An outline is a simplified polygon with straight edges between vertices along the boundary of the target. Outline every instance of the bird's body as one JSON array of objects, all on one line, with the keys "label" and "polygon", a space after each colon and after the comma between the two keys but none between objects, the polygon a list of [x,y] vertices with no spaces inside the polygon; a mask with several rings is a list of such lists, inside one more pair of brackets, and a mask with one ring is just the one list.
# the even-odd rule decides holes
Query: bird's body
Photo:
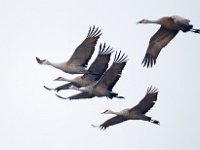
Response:
[{"label": "bird's body", "polygon": [[102,75],[106,70],[108,66],[109,60],[110,62],[110,57],[113,51],[112,52],[112,47],[111,49],[109,45],[107,48],[105,43],[102,45],[101,43],[99,47],[99,52],[96,58],[92,64],[90,66],[88,70],[89,72],[93,72],[93,74],[87,73],[84,74],[84,75],[76,77],[73,79],[72,80],[64,78],[65,77],[59,77],[53,81],[64,81],[71,82],[66,84],[65,84],[61,86],[57,87],[53,89],[51,89],[45,86],[44,87],[49,90],[55,90],[57,91],[69,89],[72,85],[78,87],[76,88],[84,87],[88,86],[95,82],[99,80]]},{"label": "bird's body", "polygon": [[88,62],[92,56],[92,55],[94,52],[97,41],[101,35],[101,30],[98,29],[100,28],[95,28],[95,25],[92,29],[90,26],[89,32],[86,38],[75,50],[73,54],[69,60],[61,63],[54,63],[45,59],[43,60],[42,60],[37,57],[36,58],[37,62],[42,65],[49,65],[61,70],[67,73],[72,74],[78,74],[91,73],[86,69]]},{"label": "bird's body", "polygon": [[110,68],[103,74],[99,80],[95,82],[91,85],[86,87],[80,88],[76,88],[75,86],[75,89],[80,91],[81,93],[65,98],[58,95],[57,96],[63,99],[76,99],[91,98],[97,96],[97,97],[101,97],[105,96],[111,99],[114,97],[119,98],[125,98],[121,96],[118,96],[118,93],[113,92],[112,89],[121,76],[122,71],[125,66],[127,62],[127,56],[123,56],[126,54],[124,54],[121,56],[120,57],[121,51],[117,54],[116,52],[114,61]]},{"label": "bird's body", "polygon": [[156,23],[159,24],[167,29],[172,30],[179,30],[174,22],[172,18],[174,17],[163,17],[157,20],[152,22],[152,23]]},{"label": "bird's body", "polygon": [[96,96],[97,97],[101,97],[106,96],[110,98],[114,97],[113,96],[111,92],[109,92],[111,91],[105,88],[103,88],[97,85],[99,83],[97,82],[95,83],[94,83],[91,85],[80,89],[76,89],[79,90],[84,93],[88,93],[86,94],[91,95],[89,97],[93,96],[92,97]]},{"label": "bird's body", "polygon": [[[149,111],[153,106],[154,105],[156,100],[157,100],[157,96],[158,92],[157,89],[150,87],[150,89],[149,87],[145,96],[137,105],[132,108],[127,108],[121,111],[117,112],[111,111],[112,110],[107,110],[102,113],[107,114],[115,114],[116,116],[109,119],[97,127],[100,127],[101,129],[105,129],[110,126],[115,125],[119,123],[121,123],[125,121],[132,120],[139,120],[148,121],[155,124],[159,124],[159,121],[155,120],[152,120],[151,117],[145,115],[145,113]],[[94,124],[93,126],[95,126]]]},{"label": "bird's body", "polygon": [[139,23],[147,24],[148,23],[158,24],[161,25],[160,29],[152,36],[149,42],[149,46],[148,47],[144,58],[142,62],[145,65],[143,66],[152,67],[156,62],[156,60],[162,48],[166,46],[177,34],[180,30],[184,32],[186,32],[190,31],[196,33],[200,33],[200,30],[198,29],[193,29],[193,25],[189,24],[190,20],[184,18],[180,16],[172,16],[168,17],[163,17],[157,20],[152,20],[144,19],[138,22]]},{"label": "bird's body", "polygon": [[129,108],[127,108],[118,112],[110,111],[112,110],[106,110],[110,112],[105,112],[108,114],[113,114],[124,117],[125,118],[128,120],[140,120],[149,121],[149,117],[145,116],[145,115],[133,110],[133,111]]}]

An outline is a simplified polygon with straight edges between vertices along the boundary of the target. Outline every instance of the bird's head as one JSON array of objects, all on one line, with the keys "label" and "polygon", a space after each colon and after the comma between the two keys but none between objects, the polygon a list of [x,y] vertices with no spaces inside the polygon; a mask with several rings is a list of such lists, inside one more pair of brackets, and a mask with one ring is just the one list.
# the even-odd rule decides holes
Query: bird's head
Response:
[{"label": "bird's head", "polygon": [[144,24],[148,23],[148,20],[147,19],[143,19],[139,21],[138,20],[137,24]]},{"label": "bird's head", "polygon": [[112,114],[112,111],[108,109],[103,112],[100,114]]},{"label": "bird's head", "polygon": [[42,60],[37,57],[36,56],[36,60],[39,64],[48,65],[48,60],[44,59]]}]

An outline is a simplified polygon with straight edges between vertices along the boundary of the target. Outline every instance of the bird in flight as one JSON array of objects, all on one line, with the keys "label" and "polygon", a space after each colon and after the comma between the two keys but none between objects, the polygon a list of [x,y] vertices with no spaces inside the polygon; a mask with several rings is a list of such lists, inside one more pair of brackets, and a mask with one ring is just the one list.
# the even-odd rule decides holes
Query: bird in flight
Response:
[{"label": "bird in flight", "polygon": [[90,27],[88,34],[85,40],[77,47],[69,60],[61,63],[56,63],[46,60],[48,59],[41,60],[40,58],[36,57],[37,62],[42,65],[49,65],[61,70],[67,73],[72,74],[79,74],[90,73],[86,68],[88,64],[88,62],[92,56],[94,52],[96,44],[99,38],[102,34],[98,27],[92,26],[94,27]]},{"label": "bird in flight", "polygon": [[96,74],[85,73],[84,75],[76,77],[73,79],[67,79],[63,77],[59,77],[54,80],[55,81],[65,81],[70,82],[63,85],[59,86],[55,88],[50,88],[46,86],[43,86],[48,90],[53,90],[57,91],[70,89],[71,86],[76,86],[77,88],[84,87],[88,86],[97,81],[98,81],[105,71],[107,70],[109,61],[110,61],[110,57],[113,52],[113,49],[109,47],[111,46],[106,46],[106,43],[102,44],[102,42],[99,46],[99,51],[97,56],[93,63],[92,63],[88,69],[89,72],[92,72]]},{"label": "bird in flight", "polygon": [[143,66],[149,68],[147,67],[152,67],[155,63],[156,65],[156,60],[162,48],[166,46],[177,34],[180,30],[184,32],[188,32],[189,31],[200,34],[200,29],[195,29],[194,30],[193,25],[189,24],[190,20],[184,18],[179,16],[171,16],[169,17],[163,17],[157,20],[153,20],[143,19],[136,23],[142,24],[146,24],[150,23],[157,24],[161,25],[161,26],[157,32],[151,37],[146,53],[142,62]]},{"label": "bird in flight", "polygon": [[113,92],[112,90],[114,86],[117,82],[121,76],[123,70],[127,62],[127,56],[125,56],[125,53],[121,55],[121,50],[119,53],[115,52],[115,57],[113,63],[110,68],[106,71],[104,73],[98,81],[93,83],[93,84],[86,87],[80,88],[78,88],[73,86],[70,88],[80,91],[80,93],[67,97],[63,97],[57,94],[56,95],[60,98],[64,99],[64,100],[68,99],[71,100],[76,99],[80,99],[91,98],[97,96],[97,97],[101,97],[105,96],[111,99],[114,97],[119,98],[124,98],[123,96],[119,96],[118,93]]},{"label": "bird in flight", "polygon": [[95,127],[99,127],[101,129],[105,129],[111,126],[121,123],[125,121],[132,120],[141,120],[150,122],[158,125],[160,124],[159,121],[155,120],[154,120],[150,117],[145,115],[154,105],[157,100],[157,98],[158,92],[156,88],[149,87],[147,90],[146,94],[142,100],[135,106],[134,107],[125,109],[119,112],[115,112],[111,110],[107,110],[102,113],[103,114],[113,114],[117,115],[109,119],[100,125],[99,126],[93,125],[91,126]]}]

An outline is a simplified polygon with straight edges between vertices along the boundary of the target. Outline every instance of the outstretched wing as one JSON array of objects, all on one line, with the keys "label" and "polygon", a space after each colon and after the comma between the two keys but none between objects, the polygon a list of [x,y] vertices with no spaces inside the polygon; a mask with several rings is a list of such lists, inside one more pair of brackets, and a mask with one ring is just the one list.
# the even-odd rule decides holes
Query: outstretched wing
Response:
[{"label": "outstretched wing", "polygon": [[88,70],[88,72],[92,72],[94,74],[85,73],[82,77],[82,79],[92,79],[94,81],[98,81],[102,75],[106,70],[108,68],[108,64],[110,60],[111,53],[113,52],[112,47],[111,49],[109,45],[107,48],[105,43],[102,45],[101,43],[99,47],[99,51],[98,55],[94,61],[91,65]]},{"label": "outstretched wing", "polygon": [[156,64],[156,60],[162,48],[166,46],[176,35],[178,32],[178,30],[174,30],[166,29],[165,27],[161,26],[159,30],[152,36],[149,42],[149,45],[146,52],[145,56],[142,62],[142,63],[144,67],[146,66],[148,67],[146,68],[151,67],[155,64]]},{"label": "outstretched wing", "polygon": [[158,92],[156,88],[149,87],[151,88],[148,88],[145,96],[137,105],[130,109],[130,111],[136,111],[140,113],[144,114],[150,110],[154,105],[156,100],[157,100],[157,96]]},{"label": "outstretched wing", "polygon": [[78,65],[85,67],[87,66],[88,62],[89,61],[91,57],[94,52],[96,43],[97,43],[97,41],[101,35],[102,34],[98,27],[92,26],[94,27],[90,27],[89,32],[85,40],[78,46],[73,54],[69,60],[68,63],[70,63]]},{"label": "outstretched wing", "polygon": [[110,126],[121,123],[128,120],[128,119],[122,116],[117,116],[113,117],[109,119],[103,123],[98,127],[101,129],[105,129]]},{"label": "outstretched wing", "polygon": [[117,55],[117,52],[116,52],[113,64],[111,66],[103,75],[99,80],[99,81],[96,85],[96,86],[100,86],[104,88],[106,88],[111,91],[112,91],[112,89],[121,76],[122,72],[122,71],[124,68],[127,62],[127,56],[125,56],[125,52],[122,56],[120,56],[121,54],[121,50]]}]

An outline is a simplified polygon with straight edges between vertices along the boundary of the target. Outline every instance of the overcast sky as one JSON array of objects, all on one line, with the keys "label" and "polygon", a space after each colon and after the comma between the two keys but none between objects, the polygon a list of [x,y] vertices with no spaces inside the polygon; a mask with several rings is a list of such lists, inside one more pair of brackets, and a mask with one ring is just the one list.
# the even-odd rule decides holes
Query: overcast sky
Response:
[{"label": "overcast sky", "polygon": [[[144,18],[153,19],[157,19],[163,16],[178,15],[190,19],[195,28],[200,28],[199,0],[168,0],[164,1],[158,0],[153,0],[149,1],[141,0],[136,1],[130,0],[125,0],[121,1],[117,0],[85,0],[81,1],[71,0],[38,0],[30,1],[20,0],[16,1],[12,0],[3,1],[0,1],[0,35],[1,77],[0,132],[0,148],[4,150],[70,150],[78,150],[82,149],[89,150],[107,150],[111,149],[120,150],[134,150],[138,149],[143,150],[155,150],[159,149],[166,150],[172,149],[195,150],[199,150],[200,128],[200,111],[199,107],[200,103],[199,97],[200,73],[199,69],[200,65],[200,34],[186,33],[180,32],[161,52],[157,60],[157,64],[151,69],[142,68],[141,62],[144,56],[150,38],[158,29],[159,25],[139,25],[135,23]],[[97,43],[96,50],[89,64],[93,61],[97,54],[99,43],[105,42],[116,50],[121,50],[127,54],[130,59],[124,69],[122,76],[112,90],[127,98],[125,100],[117,99],[96,98],[78,101],[64,101],[56,97],[54,92],[46,91],[43,86],[55,87],[65,82],[55,82],[52,80],[59,76],[63,76],[69,78],[73,78],[77,75],[70,75],[49,66],[41,66],[36,63],[35,57],[45,58],[54,62],[61,62],[66,60],[70,57],[74,50],[85,38],[88,32],[89,27],[95,25],[100,27],[103,34]],[[151,85],[158,88],[159,92],[157,102],[154,106],[148,113],[148,115],[161,122],[160,126],[150,123],[142,121],[128,121],[108,128],[104,131],[91,127],[91,124],[100,124],[114,115],[102,115],[103,110],[110,109],[117,111],[131,107],[138,103],[144,96],[148,87]],[[63,96],[68,96],[76,92],[71,90],[58,93]],[[110,63],[111,64],[113,60],[113,54]]]}]

